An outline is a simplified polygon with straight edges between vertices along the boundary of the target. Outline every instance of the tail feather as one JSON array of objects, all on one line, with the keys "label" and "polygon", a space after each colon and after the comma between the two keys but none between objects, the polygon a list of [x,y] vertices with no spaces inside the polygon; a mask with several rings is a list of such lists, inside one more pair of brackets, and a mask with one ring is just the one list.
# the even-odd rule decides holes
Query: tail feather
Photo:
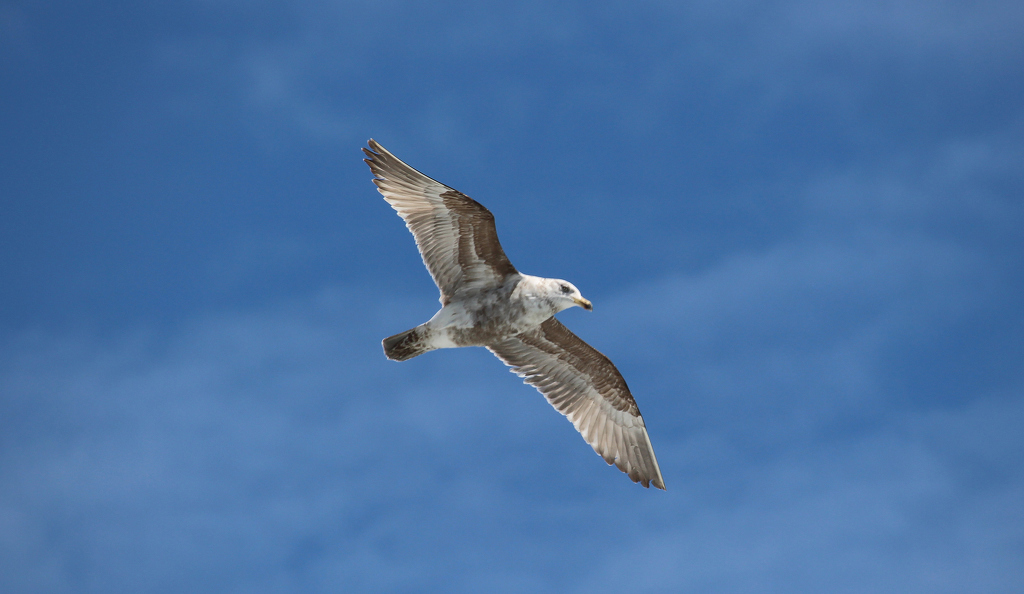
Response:
[{"label": "tail feather", "polygon": [[385,354],[389,359],[397,361],[404,361],[434,349],[427,343],[428,333],[422,325],[404,332],[385,338],[382,342]]}]

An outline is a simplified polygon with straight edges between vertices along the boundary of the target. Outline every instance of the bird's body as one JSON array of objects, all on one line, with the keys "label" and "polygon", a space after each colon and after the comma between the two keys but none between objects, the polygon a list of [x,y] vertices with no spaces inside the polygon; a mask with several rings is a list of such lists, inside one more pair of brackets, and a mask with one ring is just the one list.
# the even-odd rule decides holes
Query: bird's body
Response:
[{"label": "bird's body", "polygon": [[492,345],[495,337],[515,335],[535,328],[564,308],[564,304],[546,297],[545,284],[551,280],[519,273],[510,274],[499,286],[475,289],[464,292],[444,306],[426,323],[417,327],[419,341],[425,351],[437,349]]},{"label": "bird's body", "polygon": [[365,152],[378,189],[409,226],[426,265],[439,288],[442,307],[427,323],[383,340],[384,351],[389,359],[404,361],[434,349],[484,346],[543,394],[555,408],[567,417],[599,455],[625,472],[635,482],[665,488],[643,420],[626,383],[610,360],[574,335],[553,316],[560,311],[575,306],[593,309],[576,287],[564,280],[543,278],[520,273],[512,266],[499,244],[492,213],[471,198],[414,170],[371,139]]}]

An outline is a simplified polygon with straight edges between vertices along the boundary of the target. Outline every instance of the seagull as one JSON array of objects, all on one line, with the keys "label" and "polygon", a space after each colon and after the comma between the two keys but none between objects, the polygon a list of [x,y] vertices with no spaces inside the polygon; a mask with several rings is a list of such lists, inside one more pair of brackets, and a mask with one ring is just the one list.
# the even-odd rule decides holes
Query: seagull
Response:
[{"label": "seagull", "polygon": [[428,322],[382,340],[385,355],[391,360],[405,361],[434,349],[480,346],[487,348],[528,384],[534,386],[558,412],[564,415],[599,456],[625,473],[634,483],[666,489],[641,413],[622,375],[608,358],[567,329],[554,315],[576,305],[590,312],[594,307],[571,282],[522,274],[510,263],[499,242],[492,212],[470,197],[417,171],[370,138],[364,152],[379,192],[401,217],[413,235],[425,265],[439,289],[441,308]]}]

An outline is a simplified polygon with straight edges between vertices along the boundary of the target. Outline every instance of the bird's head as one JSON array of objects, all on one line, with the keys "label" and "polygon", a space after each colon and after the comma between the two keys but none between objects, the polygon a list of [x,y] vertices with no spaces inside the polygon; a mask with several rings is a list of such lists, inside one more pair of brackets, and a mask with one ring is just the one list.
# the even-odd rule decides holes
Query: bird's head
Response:
[{"label": "bird's head", "polygon": [[591,302],[583,297],[578,289],[572,284],[567,281],[556,279],[547,279],[548,296],[556,306],[558,311],[561,311],[575,306],[579,306],[586,310],[591,311],[593,307]]}]

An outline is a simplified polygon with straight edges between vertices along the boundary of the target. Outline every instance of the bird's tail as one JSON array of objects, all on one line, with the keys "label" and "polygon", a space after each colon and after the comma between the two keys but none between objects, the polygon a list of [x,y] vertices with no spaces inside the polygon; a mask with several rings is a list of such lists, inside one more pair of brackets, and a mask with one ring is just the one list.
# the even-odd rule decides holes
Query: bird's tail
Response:
[{"label": "bird's tail", "polygon": [[385,355],[391,360],[400,361],[407,360],[436,348],[428,344],[429,332],[425,325],[417,327],[384,339],[382,342]]}]

